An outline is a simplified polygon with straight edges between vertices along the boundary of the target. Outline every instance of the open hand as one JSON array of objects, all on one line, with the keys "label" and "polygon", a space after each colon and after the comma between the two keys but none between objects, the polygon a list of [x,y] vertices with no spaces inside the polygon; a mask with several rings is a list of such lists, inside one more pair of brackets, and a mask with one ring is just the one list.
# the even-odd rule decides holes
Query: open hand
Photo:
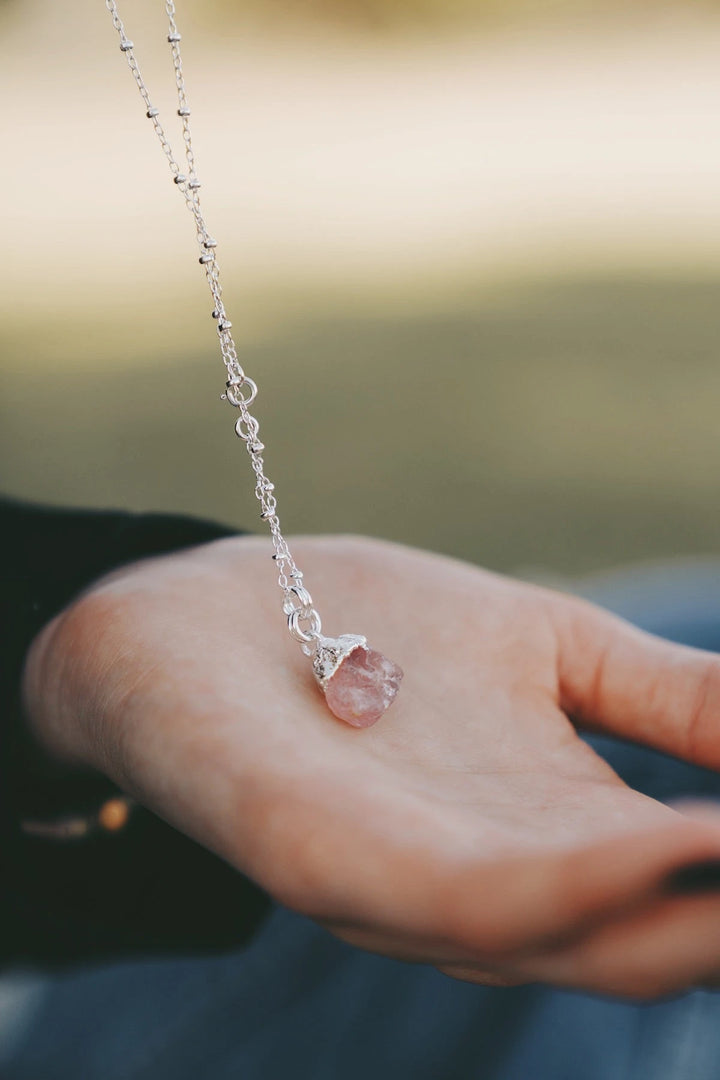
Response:
[{"label": "open hand", "polygon": [[332,717],[311,675],[310,664],[285,632],[266,541],[244,536],[129,566],[105,578],[45,629],[31,649],[24,682],[29,719],[40,740],[57,755],[102,769],[146,805],[259,882],[278,900],[316,919],[345,940],[389,955],[432,964],[457,977],[501,985],[534,980],[644,998],[710,980],[720,971],[720,891],[683,895],[664,887],[670,873],[695,861],[720,860],[720,816],[697,821],[633,791],[578,736],[572,722],[636,740],[710,767],[720,768],[720,658],[660,641],[580,600],[491,574],[460,562],[381,542],[350,538],[303,538],[292,545],[329,634],[360,633],[406,671],[399,697],[374,728],[355,730]]}]

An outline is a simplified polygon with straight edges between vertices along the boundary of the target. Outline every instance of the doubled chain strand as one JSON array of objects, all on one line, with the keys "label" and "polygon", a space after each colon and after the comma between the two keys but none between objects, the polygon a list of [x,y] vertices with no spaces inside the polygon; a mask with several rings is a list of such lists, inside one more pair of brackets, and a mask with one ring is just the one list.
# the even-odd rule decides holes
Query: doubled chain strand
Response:
[{"label": "doubled chain strand", "polygon": [[224,306],[217,252],[217,242],[210,234],[201,209],[200,194],[201,185],[197,175],[190,123],[191,112],[188,102],[180,48],[181,36],[177,24],[174,0],[166,0],[165,9],[168,20],[167,40],[170,46],[178,101],[177,113],[181,122],[185,161],[184,172],[176,157],[160,119],[159,109],[153,105],[135,55],[134,43],[128,37],[114,0],[104,0],[120,40],[120,45],[145,106],[146,116],[151,122],[170,168],[173,180],[194,220],[200,253],[199,261],[204,270],[213,302],[212,317],[215,321],[222,359],[227,371],[226,391],[223,397],[240,412],[234,428],[247,450],[255,477],[255,495],[261,506],[261,517],[269,527],[278,574],[278,584],[283,594],[283,611],[287,618],[290,633],[308,655],[312,655],[321,636],[321,619],[303,582],[303,575],[297,566],[281,530],[274,487],[265,472],[263,453],[265,447],[259,437],[259,423],[249,409],[258,392],[257,384],[243,372],[232,333],[232,325]]}]

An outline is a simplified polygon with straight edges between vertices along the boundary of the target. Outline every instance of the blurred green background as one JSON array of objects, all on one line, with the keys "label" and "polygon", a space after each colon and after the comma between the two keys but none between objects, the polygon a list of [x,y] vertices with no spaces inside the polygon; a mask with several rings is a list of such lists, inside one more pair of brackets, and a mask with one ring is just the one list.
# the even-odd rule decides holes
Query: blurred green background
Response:
[{"label": "blurred green background", "polygon": [[[326,3],[306,7],[179,3],[199,163],[210,224],[219,239],[227,301],[246,369],[261,386],[256,406],[287,532],[342,530],[382,535],[520,572],[576,573],[631,560],[717,552],[720,547],[720,356],[720,24],[713,5],[371,2]],[[182,510],[260,529],[246,455],[233,434],[234,411],[219,398],[224,382],[190,224],[151,136],[101,2],[82,0],[60,14],[39,3],[10,3],[1,12],[3,97],[24,103],[4,115],[6,248],[0,293],[2,489],[56,503]],[[162,10],[131,0],[120,6],[152,87],[171,116],[169,70],[162,48]],[[71,53],[57,48],[58,33],[77,42]]]}]

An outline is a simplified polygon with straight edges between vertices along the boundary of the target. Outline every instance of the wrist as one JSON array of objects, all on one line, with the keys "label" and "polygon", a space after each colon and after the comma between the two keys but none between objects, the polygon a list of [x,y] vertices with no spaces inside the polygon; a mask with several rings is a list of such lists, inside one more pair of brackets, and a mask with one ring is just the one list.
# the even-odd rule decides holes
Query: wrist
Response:
[{"label": "wrist", "polygon": [[27,652],[21,678],[21,698],[26,729],[29,737],[37,746],[39,755],[46,755],[48,767],[63,770],[84,763],[83,742],[77,715],[65,705],[63,690],[63,670],[67,678],[67,658],[61,660],[64,612],[44,626],[32,641]]}]

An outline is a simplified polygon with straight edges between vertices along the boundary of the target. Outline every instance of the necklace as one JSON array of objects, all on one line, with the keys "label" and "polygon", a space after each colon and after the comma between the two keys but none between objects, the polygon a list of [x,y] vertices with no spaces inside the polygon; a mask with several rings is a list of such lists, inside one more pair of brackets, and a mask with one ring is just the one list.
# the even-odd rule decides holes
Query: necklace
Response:
[{"label": "necklace", "polygon": [[134,44],[127,36],[115,0],[104,0],[120,40],[120,45],[145,106],[146,117],[150,120],[169,165],[174,182],[193,217],[200,252],[199,261],[204,270],[214,306],[212,313],[227,374],[226,389],[222,397],[239,411],[234,430],[246,447],[255,477],[255,494],[261,506],[261,516],[270,531],[279,584],[283,597],[282,607],[291,636],[299,643],[304,654],[312,659],[312,671],[332,713],[354,727],[368,727],[378,720],[395,698],[403,675],[401,668],[376,650],[369,647],[364,636],[346,633],[334,638],[323,636],[321,620],[281,530],[274,487],[265,473],[263,454],[265,447],[259,437],[259,423],[249,410],[258,393],[258,386],[242,369],[223,300],[216,241],[210,234],[202,212],[190,124],[191,111],[187,99],[174,0],[164,0],[169,27],[167,38],[171,51],[187,171],[181,171],[137,63]]}]

